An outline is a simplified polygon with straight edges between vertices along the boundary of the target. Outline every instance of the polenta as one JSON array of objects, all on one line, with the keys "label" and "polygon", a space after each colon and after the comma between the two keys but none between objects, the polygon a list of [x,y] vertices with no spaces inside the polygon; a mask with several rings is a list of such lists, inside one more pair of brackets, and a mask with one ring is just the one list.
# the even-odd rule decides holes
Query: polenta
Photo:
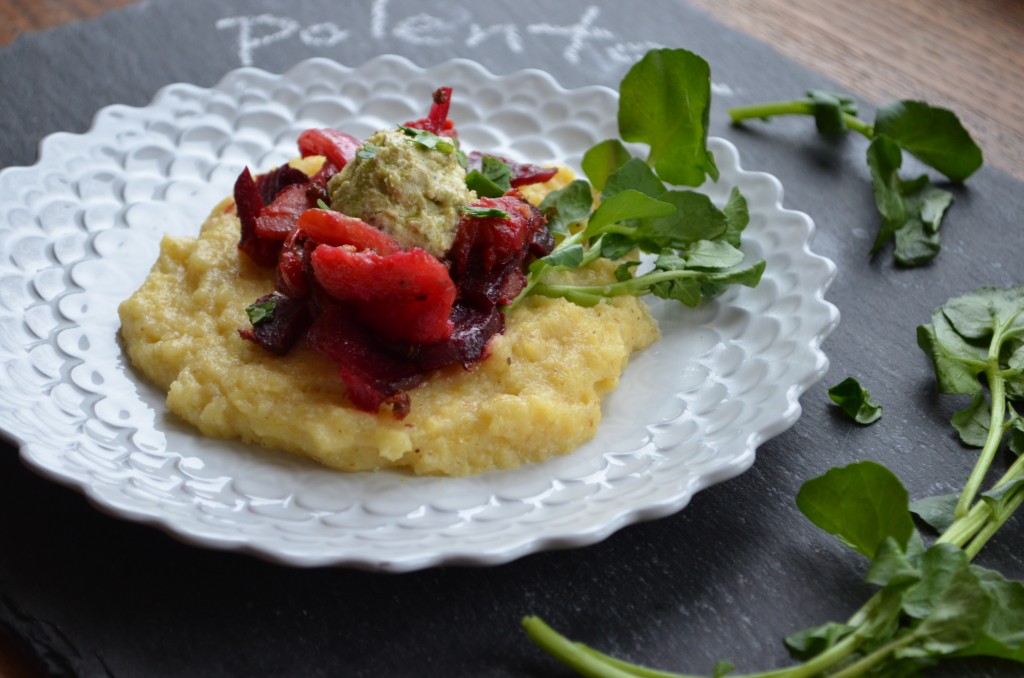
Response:
[{"label": "polenta", "polygon": [[[274,288],[274,270],[254,265],[237,247],[240,225],[230,199],[216,207],[196,238],[165,236],[158,259],[142,287],[119,307],[123,338],[132,363],[167,392],[167,408],[207,436],[236,439],[307,456],[342,471],[406,468],[417,474],[465,475],[518,466],[569,452],[593,436],[601,416],[601,396],[614,389],[631,353],[654,342],[659,332],[644,303],[633,297],[619,297],[588,309],[561,299],[530,297],[508,314],[506,330],[491,339],[488,357],[470,370],[454,365],[431,374],[423,385],[410,391],[411,409],[401,420],[386,410],[371,414],[352,407],[331,360],[300,345],[281,358],[240,337],[238,330],[246,324],[246,305]],[[573,275],[612,280],[611,266],[595,266]]]}]

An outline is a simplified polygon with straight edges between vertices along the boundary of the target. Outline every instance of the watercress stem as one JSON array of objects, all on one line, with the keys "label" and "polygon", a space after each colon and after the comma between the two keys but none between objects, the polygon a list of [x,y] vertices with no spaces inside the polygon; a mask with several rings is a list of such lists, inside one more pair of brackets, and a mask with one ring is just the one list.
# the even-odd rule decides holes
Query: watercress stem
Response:
[{"label": "watercress stem", "polygon": [[911,633],[894,640],[830,676],[830,678],[854,678],[865,675],[868,671],[883,662],[896,651],[917,641],[916,634]]},{"label": "watercress stem", "polygon": [[[767,119],[775,116],[788,115],[814,115],[814,104],[806,99],[802,100],[783,101],[734,107],[729,109],[729,114],[734,124],[749,119]],[[874,137],[874,129],[871,124],[853,115],[846,113],[842,113],[842,121],[848,129],[859,133],[870,140]]]},{"label": "watercress stem", "polygon": [[999,357],[999,350],[1002,345],[1003,331],[995,331],[990,344],[988,362],[985,372],[990,389],[991,413],[988,434],[978,460],[969,477],[955,509],[954,516],[958,519],[967,515],[988,472],[1002,441],[1003,425],[1006,414],[1006,396],[1004,379],[1000,376]]},{"label": "watercress stem", "polygon": [[782,115],[814,115],[814,104],[806,99],[773,102],[734,107],[730,108],[728,112],[734,123],[749,119],[767,119],[771,117]]}]

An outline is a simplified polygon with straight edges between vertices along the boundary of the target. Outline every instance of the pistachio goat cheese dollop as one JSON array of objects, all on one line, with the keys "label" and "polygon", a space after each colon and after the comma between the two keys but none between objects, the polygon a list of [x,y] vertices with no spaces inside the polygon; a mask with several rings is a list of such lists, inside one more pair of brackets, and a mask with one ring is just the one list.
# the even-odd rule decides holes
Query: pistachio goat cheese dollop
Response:
[{"label": "pistachio goat cheese dollop", "polygon": [[[401,127],[378,131],[368,138],[361,152],[330,180],[328,187],[332,209],[372,224],[397,240],[403,248],[418,247],[440,258],[449,250],[455,238],[460,218],[459,207],[475,202],[477,195],[465,185],[466,171],[460,164],[456,153],[443,151],[420,144]],[[440,137],[452,149],[455,145],[453,141]]]}]

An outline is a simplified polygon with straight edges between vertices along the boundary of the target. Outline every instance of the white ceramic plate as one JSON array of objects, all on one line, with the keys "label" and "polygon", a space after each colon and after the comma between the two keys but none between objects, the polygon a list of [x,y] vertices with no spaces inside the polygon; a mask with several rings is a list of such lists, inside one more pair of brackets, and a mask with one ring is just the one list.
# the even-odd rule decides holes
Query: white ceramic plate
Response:
[{"label": "white ceramic plate", "polygon": [[711,139],[722,179],[701,189],[720,203],[738,185],[750,202],[751,222],[745,237],[748,257],[768,260],[760,287],[735,289],[696,311],[658,302],[653,305],[665,337],[632,361],[618,390],[607,398],[598,437],[570,455],[520,469],[460,479],[413,477],[397,473],[341,474],[286,454],[205,438],[164,413],[163,396],[128,367],[118,342],[116,306],[140,284],[155,259],[162,233],[193,234],[209,210],[227,194],[244,164],[262,172],[295,155],[295,139],[307,127],[335,126],[357,136],[425,114],[433,88],[444,83],[456,88],[451,114],[467,146],[537,161],[558,160],[574,166],[592,143],[616,135],[616,93],[600,86],[566,91],[545,73],[531,70],[498,77],[471,61],[455,60],[427,69],[388,55],[352,69],[321,59],[308,60],[282,76],[248,68],[232,72],[211,90],[178,83],[162,90],[148,107],[105,107],[84,135],[56,134],[44,140],[37,165],[0,172],[0,425],[33,469],[84,492],[97,506],[120,517],[151,523],[192,544],[247,551],[278,562],[301,566],[340,565],[403,572],[440,564],[497,564],[540,550],[592,544],[629,523],[666,515],[682,509],[696,491],[747,470],[760,443],[790,427],[800,415],[799,397],[828,367],[819,345],[838,322],[837,309],[823,299],[836,267],[808,249],[815,227],[806,215],[781,208],[782,186],[770,175],[742,170],[735,147],[721,139]]}]

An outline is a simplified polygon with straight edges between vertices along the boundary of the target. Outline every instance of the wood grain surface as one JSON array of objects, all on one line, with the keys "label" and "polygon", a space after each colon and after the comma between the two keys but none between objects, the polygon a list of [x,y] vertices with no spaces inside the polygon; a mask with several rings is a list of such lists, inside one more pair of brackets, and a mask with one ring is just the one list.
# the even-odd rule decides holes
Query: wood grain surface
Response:
[{"label": "wood grain surface", "polygon": [[[683,0],[724,24],[766,42],[787,57],[833,79],[850,92],[876,104],[896,99],[917,98],[955,110],[981,145],[988,162],[1024,181],[1024,116],[1017,111],[1024,95],[1024,2],[1017,0],[804,0]],[[93,17],[131,3],[136,0],[0,0],[0,48],[20,36],[67,22]],[[0,678],[33,676],[30,666],[7,638],[0,634]],[[802,92],[780,93],[780,98],[801,96]]]},{"label": "wood grain surface", "polygon": [[986,161],[1024,180],[1024,118],[1017,109],[1024,101],[1024,2],[1013,0],[866,0],[851,2],[825,0],[686,0],[686,4],[701,8],[718,21],[768,43],[785,56],[835,80],[851,92],[877,104],[897,99],[920,99],[955,111],[984,150]]}]

